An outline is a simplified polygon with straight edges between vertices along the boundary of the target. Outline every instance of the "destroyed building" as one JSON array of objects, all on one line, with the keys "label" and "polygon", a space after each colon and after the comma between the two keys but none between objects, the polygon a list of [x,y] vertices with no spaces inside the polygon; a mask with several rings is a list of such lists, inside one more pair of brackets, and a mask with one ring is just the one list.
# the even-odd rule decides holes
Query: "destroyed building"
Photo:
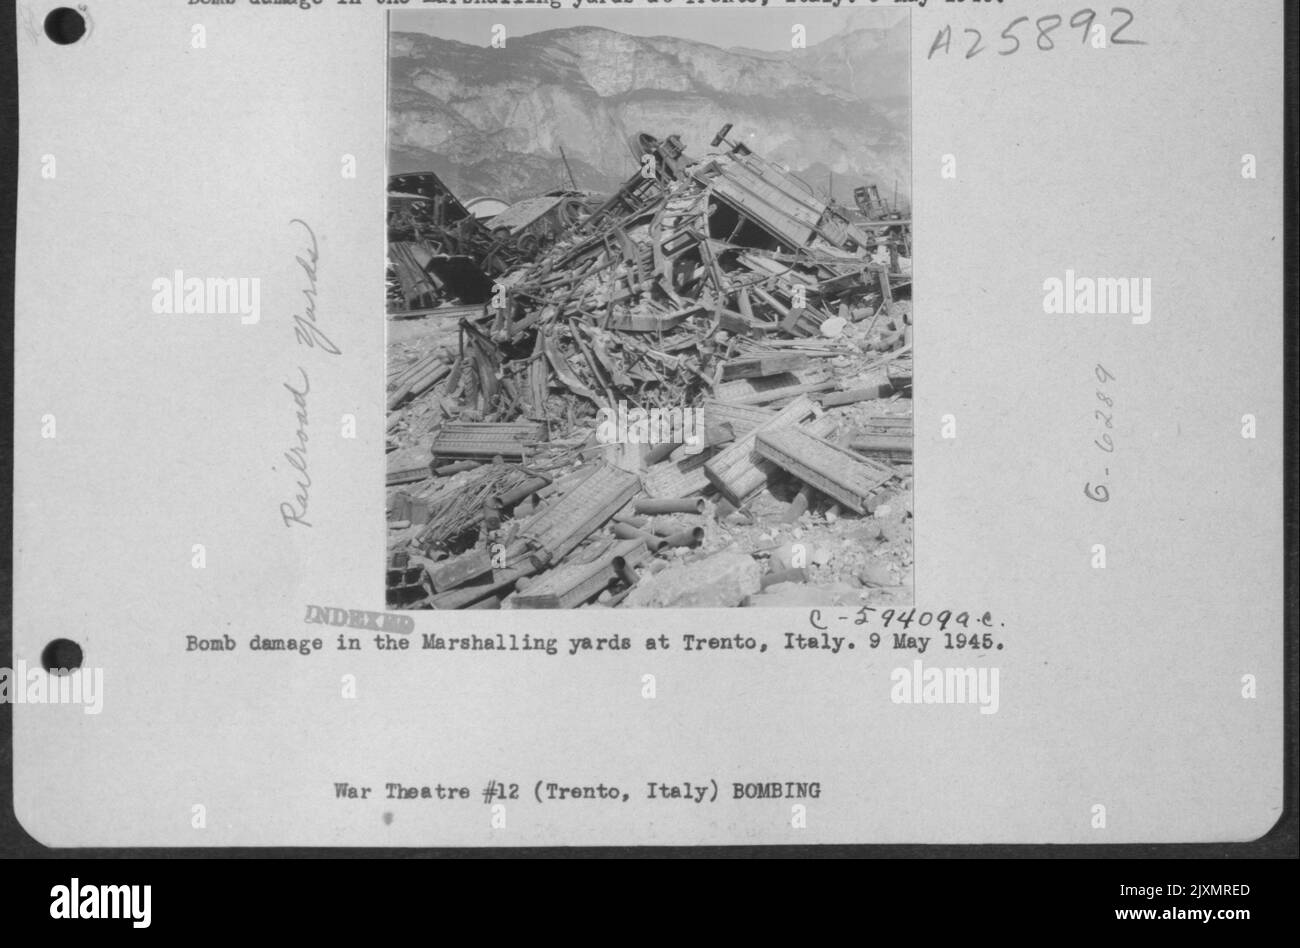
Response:
[{"label": "destroyed building", "polygon": [[565,191],[541,196],[478,222],[433,176],[401,176],[390,202],[390,246],[401,245],[404,286],[429,285],[415,310],[435,325],[390,345],[387,591],[393,607],[441,609],[863,604],[911,602],[911,231],[905,214],[860,191],[857,209],[842,209],[794,175],[731,139],[728,124],[700,157],[688,155],[678,136],[636,138],[640,170],[602,203]]},{"label": "destroyed building", "polygon": [[452,194],[435,172],[396,174],[389,180],[388,248],[388,314],[418,316],[448,298],[471,304],[486,301],[493,287],[493,278],[533,259],[591,214],[592,196],[581,191],[560,189],[510,205],[490,219],[490,227]]}]

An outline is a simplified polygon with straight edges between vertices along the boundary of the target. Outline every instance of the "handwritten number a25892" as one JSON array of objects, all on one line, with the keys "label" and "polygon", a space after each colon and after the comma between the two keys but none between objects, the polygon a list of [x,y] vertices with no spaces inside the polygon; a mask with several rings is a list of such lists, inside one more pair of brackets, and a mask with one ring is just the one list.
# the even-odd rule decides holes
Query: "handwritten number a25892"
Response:
[{"label": "handwritten number a25892", "polygon": [[[1092,38],[1093,28],[1099,18],[1098,10],[1091,8],[1080,8],[1067,19],[1058,13],[1042,16],[1032,22],[1037,31],[1034,41],[1036,47],[1043,52],[1056,49],[1053,33],[1067,23],[1069,27],[1080,30],[1080,42],[1086,46]],[[1148,45],[1146,41],[1128,38],[1123,35],[1135,20],[1135,15],[1128,8],[1112,7],[1109,14],[1120,19],[1110,32],[1107,45]],[[1006,44],[997,50],[999,56],[1014,55],[1023,45],[1015,32],[1019,25],[1031,22],[1030,16],[1021,16],[1011,21],[1001,32],[1000,37]],[[952,43],[952,26],[944,26],[938,30],[927,55],[927,61],[937,53],[950,54]],[[988,48],[982,44],[982,31],[967,27],[963,32],[974,37],[974,41],[962,57],[969,60]]]}]

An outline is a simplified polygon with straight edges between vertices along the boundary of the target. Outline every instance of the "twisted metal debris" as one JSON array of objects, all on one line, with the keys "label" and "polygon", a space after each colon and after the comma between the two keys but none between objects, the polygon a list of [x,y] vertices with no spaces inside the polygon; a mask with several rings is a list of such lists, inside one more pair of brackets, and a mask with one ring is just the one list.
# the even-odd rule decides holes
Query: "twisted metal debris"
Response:
[{"label": "twisted metal debris", "polygon": [[[417,344],[414,359],[394,351],[389,381],[389,555],[425,570],[415,585],[404,567],[390,604],[418,608],[560,608],[577,606],[790,604],[811,599],[898,599],[906,595],[911,563],[911,239],[909,222],[870,188],[858,188],[856,208],[841,208],[787,171],[730,139],[725,125],[702,158],[689,157],[678,137],[636,139],[641,170],[602,203],[561,191],[513,207],[489,221],[468,223],[448,193],[424,209],[408,195],[395,200],[392,262],[445,337]],[[714,596],[684,585],[675,560],[704,561],[746,574]]]}]

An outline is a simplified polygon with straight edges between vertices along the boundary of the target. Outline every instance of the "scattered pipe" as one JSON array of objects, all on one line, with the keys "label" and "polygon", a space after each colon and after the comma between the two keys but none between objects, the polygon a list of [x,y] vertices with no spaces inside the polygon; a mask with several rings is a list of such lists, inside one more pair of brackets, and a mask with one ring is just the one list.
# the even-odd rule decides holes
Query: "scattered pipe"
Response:
[{"label": "scattered pipe", "polygon": [[664,539],[667,546],[674,547],[686,547],[698,545],[704,538],[704,528],[698,527],[688,528],[672,534]]},{"label": "scattered pipe", "polygon": [[501,522],[501,511],[503,507],[502,498],[495,496],[489,496],[484,500],[483,521],[485,526],[490,532],[499,529]]},{"label": "scattered pipe", "polygon": [[655,446],[646,453],[644,461],[647,467],[654,465],[667,458],[676,448],[680,446],[680,443],[662,443]]},{"label": "scattered pipe", "polygon": [[705,509],[705,502],[703,498],[692,499],[680,498],[678,499],[641,499],[634,502],[634,511],[639,514],[653,515],[675,513],[686,513],[703,514]]},{"label": "scattered pipe", "polygon": [[550,484],[550,480],[543,476],[537,476],[526,480],[500,495],[500,502],[503,507],[511,507],[529,497]]},{"label": "scattered pipe", "polygon": [[615,523],[613,529],[614,535],[621,539],[640,539],[644,540],[648,549],[652,552],[657,552],[666,545],[666,541],[629,525],[624,523]]},{"label": "scattered pipe", "polygon": [[855,451],[871,455],[879,454],[911,456],[913,447],[911,437],[903,438],[890,435],[872,435],[868,434],[858,436],[851,441],[849,447]]},{"label": "scattered pipe", "polygon": [[620,579],[629,586],[635,586],[639,580],[639,576],[624,556],[616,556],[612,561],[612,565],[615,572]]}]

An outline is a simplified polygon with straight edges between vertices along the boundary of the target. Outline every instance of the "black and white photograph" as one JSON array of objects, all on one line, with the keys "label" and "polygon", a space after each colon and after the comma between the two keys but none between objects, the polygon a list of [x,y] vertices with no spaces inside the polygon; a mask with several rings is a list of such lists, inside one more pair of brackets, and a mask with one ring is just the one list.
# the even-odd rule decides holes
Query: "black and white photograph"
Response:
[{"label": "black and white photograph", "polygon": [[783,31],[723,15],[736,29],[701,32],[702,15],[685,9],[626,18],[643,32],[621,32],[590,12],[543,17],[474,12],[456,17],[397,12],[389,20],[387,595],[390,606],[413,609],[902,606],[912,601],[912,270],[908,16],[893,9],[844,11],[810,37],[802,23]]}]

